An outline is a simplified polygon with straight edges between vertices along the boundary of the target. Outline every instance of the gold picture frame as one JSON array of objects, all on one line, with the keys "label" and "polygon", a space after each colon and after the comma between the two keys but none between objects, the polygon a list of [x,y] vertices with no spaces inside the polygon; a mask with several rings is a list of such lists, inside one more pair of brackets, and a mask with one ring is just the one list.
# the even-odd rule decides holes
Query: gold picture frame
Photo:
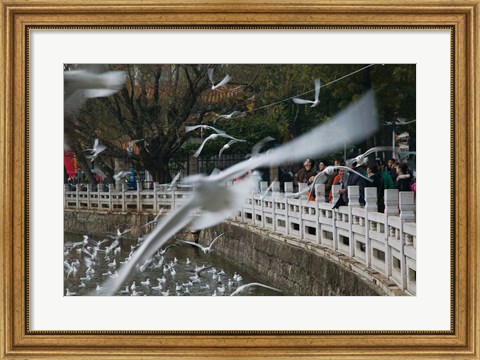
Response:
[{"label": "gold picture frame", "polygon": [[[480,88],[479,21],[480,0],[454,2],[435,0],[396,2],[385,0],[333,1],[309,0],[292,1],[274,0],[259,2],[224,0],[206,0],[200,3],[190,0],[174,2],[147,0],[140,3],[129,0],[95,2],[88,0],[18,1],[0,0],[2,11],[1,31],[2,45],[0,64],[4,81],[0,89],[0,151],[1,157],[0,202],[2,230],[0,250],[1,278],[0,359],[53,358],[107,359],[130,358],[134,359],[182,357],[189,358],[369,358],[451,358],[480,359],[478,241],[480,237],[478,208],[480,188],[476,167],[480,156],[479,121]],[[452,144],[452,188],[455,193],[452,204],[452,298],[451,329],[447,331],[332,331],[328,332],[294,331],[188,331],[163,332],[141,331],[31,331],[28,324],[28,229],[29,201],[26,190],[29,186],[27,157],[29,152],[28,65],[28,43],[29,29],[44,28],[146,28],[169,25],[178,28],[312,28],[318,27],[382,29],[393,28],[424,29],[449,29],[452,35]]]}]

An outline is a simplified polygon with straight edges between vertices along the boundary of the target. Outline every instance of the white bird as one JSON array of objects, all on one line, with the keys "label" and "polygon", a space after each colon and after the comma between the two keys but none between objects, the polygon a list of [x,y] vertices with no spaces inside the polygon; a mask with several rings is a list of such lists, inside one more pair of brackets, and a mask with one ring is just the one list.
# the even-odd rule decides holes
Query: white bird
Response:
[{"label": "white bird", "polygon": [[129,176],[130,172],[131,171],[121,171],[119,172],[112,177],[117,181],[121,180],[121,179],[126,177]]},{"label": "white bird", "polygon": [[215,85],[213,78],[213,74],[214,70],[215,69],[211,68],[206,72],[208,72],[208,76],[210,81],[212,85],[211,89],[214,90],[218,89],[218,88],[227,84],[231,79],[232,78],[228,75],[226,75],[222,81]]},{"label": "white bird", "polygon": [[210,129],[214,131],[218,134],[225,134],[226,132],[222,130],[220,130],[214,127],[207,125],[197,125],[193,126],[185,126],[185,132],[189,132],[198,129],[196,128],[206,129]]},{"label": "white bird", "polygon": [[315,85],[315,99],[314,101],[297,98],[295,97],[292,99],[294,103],[299,104],[312,104],[311,107],[316,107],[319,103],[319,97],[321,84],[319,79],[317,79],[314,81]]},{"label": "white bird", "polygon": [[97,73],[84,69],[76,70],[64,71],[64,113],[67,117],[71,117],[77,113],[87,98],[106,97],[115,94],[123,88],[125,81],[125,73],[122,71],[112,71],[101,73]]},{"label": "white bird", "polygon": [[210,246],[205,247],[197,243],[189,241],[181,240],[180,240],[181,242],[195,246],[199,248],[206,254],[210,253],[212,250],[211,248],[218,238],[225,234],[223,233],[213,239],[209,245]]},{"label": "white bird", "polygon": [[221,148],[218,154],[218,158],[220,158],[222,154],[225,150],[229,149],[232,144],[239,142],[246,142],[246,140],[242,140],[235,139],[231,140]]},{"label": "white bird", "polygon": [[212,140],[214,140],[220,136],[234,140],[235,140],[238,142],[245,142],[245,140],[239,139],[237,139],[229,135],[225,134],[211,134],[203,141],[201,145],[197,150],[193,156],[196,157],[198,157],[203,149],[207,141]]},{"label": "white bird", "polygon": [[[165,208],[162,207],[159,212],[152,221],[147,222],[147,223],[141,226],[141,228],[145,227],[151,224],[156,224],[159,218],[163,212],[163,209]],[[142,243],[144,240],[143,238],[143,240]]]},{"label": "white bird", "polygon": [[162,292],[160,293],[164,296],[169,296],[170,292],[170,290],[165,291],[167,292]]},{"label": "white bird", "polygon": [[385,151],[390,151],[394,150],[392,146],[383,146],[379,147],[374,147],[369,149],[364,153],[359,155],[354,158],[346,160],[346,165],[349,166],[353,163],[355,162],[358,164],[364,164],[367,158],[367,156],[374,152]]},{"label": "white bird", "polygon": [[[348,106],[329,120],[297,138],[287,143],[232,166],[218,173],[208,176],[200,174],[187,177],[182,181],[194,183],[195,187],[190,197],[178,208],[170,212],[169,216],[162,218],[147,236],[143,244],[132,257],[130,261],[119,269],[119,278],[108,280],[106,284],[107,290],[104,295],[113,295],[123,283],[139,262],[151,256],[180,230],[188,226],[197,229],[201,229],[221,223],[232,214],[243,203],[253,187],[251,177],[247,177],[232,186],[227,186],[227,182],[246,173],[249,169],[271,166],[276,166],[288,161],[298,161],[334,151],[343,146],[347,140],[352,143],[362,141],[375,133],[378,127],[377,115],[373,92],[369,91],[356,102]],[[193,216],[198,210],[202,211],[200,217]]]},{"label": "white bird", "polygon": [[232,118],[233,117],[238,115],[242,117],[246,116],[246,112],[242,112],[235,110],[236,111],[232,111],[230,114],[226,114],[220,115],[213,121],[214,125],[220,119],[227,119],[227,120]]},{"label": "white bird", "polygon": [[309,187],[305,187],[302,191],[295,193],[290,194],[286,194],[285,197],[299,196],[309,191],[311,195],[315,194],[315,184],[323,184],[327,180],[327,176],[333,175],[334,171],[337,169],[341,169],[346,172],[350,172],[354,173],[368,181],[373,183],[373,179],[369,178],[355,170],[351,168],[346,166],[337,165],[335,166],[327,166],[324,170],[317,174]]},{"label": "white bird", "polygon": [[92,162],[97,158],[99,154],[107,149],[107,147],[99,142],[98,137],[94,142],[94,146],[92,150],[91,148],[91,155],[86,155],[85,158],[90,159],[91,163]]},{"label": "white bird", "polygon": [[238,295],[246,289],[253,286],[258,286],[270,289],[278,292],[282,292],[282,290],[269,286],[259,283],[253,282],[255,283],[251,283],[240,286],[232,293],[231,292],[230,296],[234,296]]},{"label": "white bird", "polygon": [[150,287],[150,280],[148,277],[145,281],[141,281],[141,284],[146,287]]},{"label": "white bird", "polygon": [[120,291],[119,293],[122,294],[130,294],[129,288],[128,284],[125,289]]},{"label": "white bird", "polygon": [[185,263],[186,265],[190,265],[191,263],[190,259],[187,257]]},{"label": "white bird", "polygon": [[71,292],[70,289],[67,288],[66,291],[66,296],[73,296],[77,294],[76,292]]}]

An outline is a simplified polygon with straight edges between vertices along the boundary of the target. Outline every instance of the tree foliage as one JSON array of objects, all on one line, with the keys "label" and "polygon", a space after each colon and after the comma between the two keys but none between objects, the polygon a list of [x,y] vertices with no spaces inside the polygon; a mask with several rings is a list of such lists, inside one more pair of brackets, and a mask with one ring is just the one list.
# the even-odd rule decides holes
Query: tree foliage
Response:
[{"label": "tree foliage", "polygon": [[[65,121],[66,137],[77,154],[82,168],[88,172],[89,162],[85,160],[82,149],[89,148],[96,137],[109,148],[95,162],[110,178],[117,169],[113,159],[150,172],[156,181],[169,182],[172,167],[181,167],[182,161],[196,150],[199,144],[199,131],[185,133],[185,125],[208,124],[218,127],[235,137],[245,139],[246,143],[236,143],[227,152],[248,154],[255,143],[269,135],[276,139],[270,146],[287,141],[326,121],[336,113],[371,88],[375,92],[381,123],[398,118],[415,119],[416,83],[415,65],[402,64],[380,65],[342,64],[338,65],[320,64],[200,64],[139,64],[135,65],[107,65],[107,69],[124,70],[127,78],[125,87],[115,95],[103,98],[89,99],[73,122]],[[307,99],[314,99],[314,79],[321,79],[320,104],[313,108],[307,105],[297,105],[290,99],[296,96]],[[204,157],[214,156],[229,139],[220,138],[207,143],[202,153]],[[232,77],[231,83],[217,90],[212,90],[207,73],[209,68],[214,68],[214,80],[217,84],[227,73]],[[375,137],[377,145],[385,145],[391,142],[391,126],[382,126]],[[137,144],[133,153],[127,151],[129,142],[135,139],[145,139]],[[239,110],[242,114],[225,120],[219,116]],[[405,127],[412,135],[415,131],[415,123]],[[363,146],[373,145],[369,139]]]}]

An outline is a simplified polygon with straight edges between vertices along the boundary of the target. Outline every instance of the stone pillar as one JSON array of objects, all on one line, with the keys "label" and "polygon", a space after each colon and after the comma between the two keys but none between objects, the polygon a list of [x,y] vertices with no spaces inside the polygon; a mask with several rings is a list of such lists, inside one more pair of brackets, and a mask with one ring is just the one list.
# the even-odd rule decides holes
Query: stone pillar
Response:
[{"label": "stone pillar", "polygon": [[284,185],[284,189],[285,193],[292,193],[293,191],[293,182],[285,182]]},{"label": "stone pillar", "polygon": [[266,190],[268,186],[268,182],[266,181],[261,181],[260,184],[260,193],[263,194]]},{"label": "stone pillar", "polygon": [[399,199],[400,217],[401,221],[414,222],[415,220],[415,201],[414,192],[399,192]]},{"label": "stone pillar", "polygon": [[405,240],[403,231],[403,227],[405,222],[411,222],[415,221],[415,198],[413,192],[399,192],[399,198],[400,218],[401,222],[400,229],[400,235],[399,233],[401,248],[400,246],[401,278],[401,287],[403,291],[406,287],[407,275],[406,263],[406,259],[404,254]]},{"label": "stone pillar", "polygon": [[325,202],[325,184],[316,184],[315,186],[315,190],[316,198],[317,202]]},{"label": "stone pillar", "polygon": [[360,207],[360,203],[359,201],[360,197],[359,186],[349,186],[348,189],[348,198],[349,200],[348,205],[350,208],[353,207]]},{"label": "stone pillar", "polygon": [[370,268],[371,260],[371,241],[369,232],[370,230],[370,223],[368,219],[368,212],[378,212],[377,199],[377,187],[365,187],[365,198],[366,202],[365,209],[365,245],[366,265]]},{"label": "stone pillar", "polygon": [[340,196],[341,195],[337,192],[343,187],[340,185],[333,185],[332,188],[332,207],[337,202]]},{"label": "stone pillar", "polygon": [[360,200],[360,193],[359,186],[348,186],[348,196],[349,200],[348,205],[349,232],[349,255],[352,259],[354,255],[355,244],[353,236],[353,229],[352,231],[353,220],[352,209],[355,207],[360,207],[359,198]]},{"label": "stone pillar", "polygon": [[[305,183],[300,183],[298,184],[299,192],[300,192],[304,190],[307,186],[307,184]],[[303,199],[307,198],[307,197],[306,193],[303,193],[300,198],[304,198]]]},{"label": "stone pillar", "polygon": [[[387,189],[385,190],[384,191],[384,196],[385,208],[384,213],[386,217],[391,216],[398,216],[399,212],[399,193],[397,189]],[[387,225],[385,222],[386,227],[387,229]]]},{"label": "stone pillar", "polygon": [[[365,197],[366,203],[365,207],[366,213],[369,212],[376,212],[378,211],[377,202],[377,188],[375,187],[366,187],[365,190]],[[366,222],[368,220],[367,216],[366,218]]]},{"label": "stone pillar", "polygon": [[273,197],[275,193],[279,193],[280,191],[280,182],[276,180],[272,183],[272,197]]}]

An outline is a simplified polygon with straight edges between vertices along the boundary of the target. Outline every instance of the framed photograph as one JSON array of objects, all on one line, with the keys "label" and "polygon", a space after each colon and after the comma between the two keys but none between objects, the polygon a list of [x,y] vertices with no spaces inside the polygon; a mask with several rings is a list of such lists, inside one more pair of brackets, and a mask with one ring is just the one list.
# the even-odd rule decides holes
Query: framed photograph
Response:
[{"label": "framed photograph", "polygon": [[[0,185],[2,215],[1,268],[1,358],[239,358],[479,358],[478,293],[479,184],[475,168],[479,155],[479,2],[418,1],[414,3],[322,1],[278,2],[160,2],[27,1],[11,2],[2,0],[2,54],[0,62],[4,79],[0,97],[2,174]],[[276,248],[274,257],[235,248],[232,234],[230,260],[239,253],[270,275],[244,281],[266,289],[255,296],[160,296],[161,281],[147,276],[116,285],[115,293],[103,293],[103,278],[128,275],[118,269],[112,254],[118,250],[123,258],[127,244],[114,243],[131,229],[116,218],[106,225],[104,219],[142,209],[135,221],[141,239],[134,247],[146,248],[165,231],[165,241],[177,227],[190,226],[191,239],[181,239],[183,255],[203,257],[212,247],[199,246],[195,222],[187,219],[198,209],[179,192],[176,198],[173,179],[179,168],[185,177],[219,168],[224,172],[243,160],[229,155],[229,149],[206,145],[206,132],[189,137],[184,156],[163,173],[154,166],[137,171],[135,159],[171,141],[165,151],[185,139],[184,125],[228,126],[231,117],[251,122],[241,130],[252,144],[271,131],[295,145],[279,145],[263,155],[252,149],[252,165],[235,173],[239,185],[248,171],[268,167],[261,156],[270,156],[278,170],[268,170],[271,189],[258,178],[258,194],[250,196],[232,215],[237,237],[266,242],[273,238],[289,247],[285,256]],[[393,158],[416,171],[411,173],[398,166],[399,181],[414,175],[416,188],[378,202],[377,193],[352,190],[349,204],[332,210],[328,195],[319,204],[324,187],[297,187],[310,190],[309,197],[275,202],[274,192],[291,193],[289,180],[275,186],[281,163],[301,164],[310,153],[294,142],[306,134],[314,149],[333,144],[346,165],[362,163],[368,145],[376,147],[375,159],[386,158],[384,144],[392,147]],[[276,256],[302,262],[307,253],[323,258],[344,270],[323,288],[305,281],[309,290],[299,294],[303,276],[291,263],[275,264]],[[156,137],[123,136],[127,127],[118,130],[120,124],[145,115],[165,119],[148,125]],[[152,252],[137,260],[137,271],[147,275],[155,263],[173,278],[174,260]],[[192,277],[179,278],[175,295],[206,295],[207,291],[191,294],[200,269],[185,272]],[[375,96],[382,135],[367,131],[369,125],[344,122],[345,118],[361,120],[374,118],[370,99]],[[219,283],[214,295],[238,295],[244,288],[233,266],[231,283]],[[339,121],[342,131],[313,142],[317,123]],[[189,89],[205,102],[196,109],[174,105]],[[101,251],[104,268],[89,279],[94,251]],[[155,215],[171,209],[178,226],[154,224],[170,221]],[[170,137],[171,119],[183,111],[187,114]],[[118,117],[102,127],[96,117],[110,112]],[[212,200],[242,186],[217,187]],[[231,230],[225,227],[208,232],[211,239]],[[271,113],[254,118],[252,112],[272,106]],[[142,102],[164,102],[139,113]],[[370,240],[381,229],[387,242]],[[109,243],[96,249],[99,232]],[[228,98],[228,106],[218,107],[215,98]],[[143,84],[154,79],[163,86],[149,88]],[[295,212],[303,213],[298,223],[289,220]],[[378,171],[369,164],[366,181]],[[79,237],[66,238],[65,231],[74,229]],[[348,148],[350,138],[364,144]],[[278,279],[275,284],[262,285],[265,279]],[[159,295],[155,296],[96,296],[98,295]],[[281,111],[272,107],[288,101]],[[87,221],[96,228],[83,231]],[[78,221],[77,209],[86,206]],[[290,122],[295,116],[305,122]],[[212,225],[206,220],[198,227]]]}]

